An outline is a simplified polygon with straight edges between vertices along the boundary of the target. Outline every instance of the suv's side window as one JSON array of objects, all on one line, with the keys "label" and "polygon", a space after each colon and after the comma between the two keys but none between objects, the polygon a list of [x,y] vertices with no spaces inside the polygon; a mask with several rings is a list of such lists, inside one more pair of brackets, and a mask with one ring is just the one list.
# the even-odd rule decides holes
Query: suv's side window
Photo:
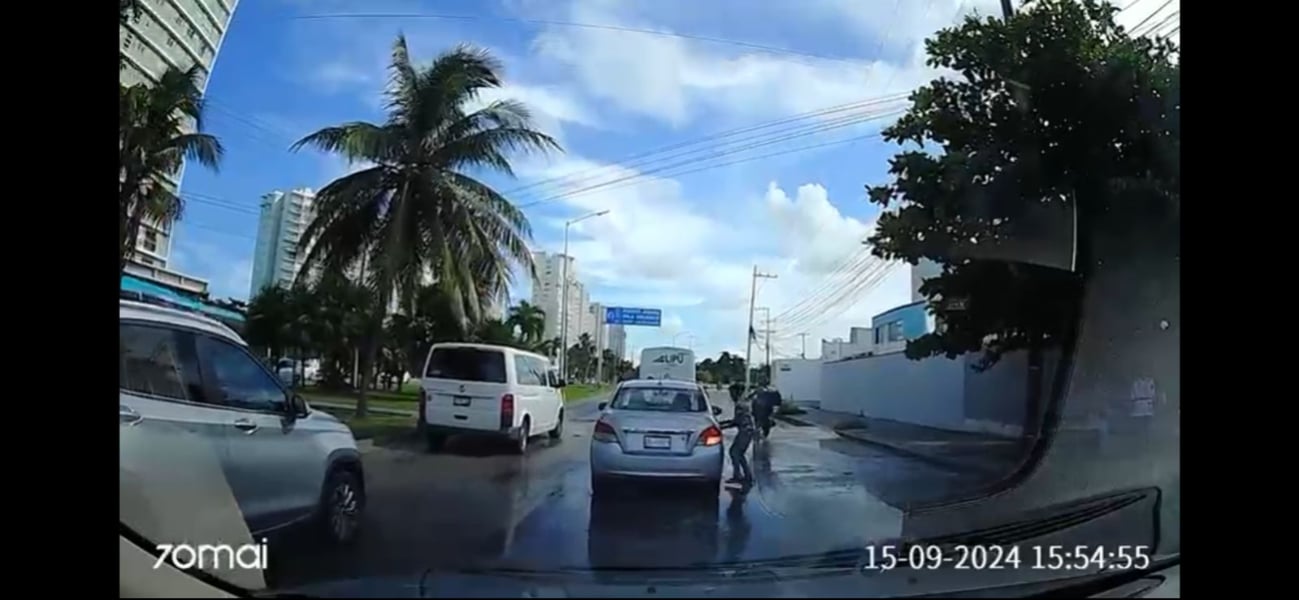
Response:
[{"label": "suv's side window", "polygon": [[538,385],[549,387],[554,387],[550,380],[549,369],[546,361],[542,359],[534,357],[529,357],[529,361],[538,379]]},{"label": "suv's side window", "polygon": [[198,369],[188,334],[170,328],[128,323],[121,323],[119,327],[120,352],[119,383],[121,389],[144,395],[170,399],[199,402],[205,401]]},{"label": "suv's side window", "polygon": [[521,385],[539,386],[544,385],[537,372],[534,367],[532,359],[526,356],[516,354],[513,358],[515,366],[517,383]]},{"label": "suv's side window", "polygon": [[198,353],[208,374],[213,378],[212,386],[220,396],[221,403],[234,408],[281,412],[286,410],[287,396],[275,379],[270,375],[255,358],[236,345],[207,336],[197,336]]}]

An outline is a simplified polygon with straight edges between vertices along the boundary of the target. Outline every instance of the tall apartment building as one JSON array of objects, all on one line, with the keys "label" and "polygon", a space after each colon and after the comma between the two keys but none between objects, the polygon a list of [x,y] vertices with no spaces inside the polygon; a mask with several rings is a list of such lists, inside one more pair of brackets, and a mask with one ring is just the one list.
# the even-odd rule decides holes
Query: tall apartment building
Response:
[{"label": "tall apartment building", "polygon": [[[119,27],[120,83],[127,86],[139,83],[156,83],[160,75],[170,66],[185,70],[197,64],[201,69],[200,89],[205,90],[211,69],[238,0],[140,0],[140,16]],[[173,223],[146,222],[139,236],[132,264],[128,265],[127,272],[198,293],[206,292],[207,282],[167,269],[172,245]],[[173,188],[178,190],[184,166],[170,181]]]},{"label": "tall apartment building", "polygon": [[295,189],[287,193],[274,191],[263,196],[253,260],[252,277],[249,298],[256,296],[263,288],[275,285],[287,286],[294,280],[305,258],[305,248],[300,248],[302,234],[315,214],[315,194],[309,189]]},{"label": "tall apartment building", "polygon": [[592,315],[589,294],[577,276],[574,260],[569,256],[557,253],[535,252],[534,257],[537,277],[532,286],[532,303],[545,312],[544,339],[553,339],[561,336],[561,305],[563,298],[561,281],[563,277],[565,262],[567,264],[568,345],[574,345],[583,332],[595,338],[595,320]]},{"label": "tall apartment building", "polygon": [[627,348],[626,343],[626,333],[625,326],[620,324],[607,325],[607,342],[606,347],[616,356],[622,358],[626,358],[626,352]]}]

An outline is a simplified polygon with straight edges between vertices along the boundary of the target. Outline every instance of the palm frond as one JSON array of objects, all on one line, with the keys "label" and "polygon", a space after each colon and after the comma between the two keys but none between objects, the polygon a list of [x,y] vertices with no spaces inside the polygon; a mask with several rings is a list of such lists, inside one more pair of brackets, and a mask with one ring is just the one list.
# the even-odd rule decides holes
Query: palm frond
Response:
[{"label": "palm frond", "polygon": [[408,124],[416,120],[417,98],[416,88],[418,84],[419,74],[412,64],[407,43],[404,34],[399,34],[393,46],[389,69],[390,73],[388,85],[384,93],[387,99],[386,107],[389,112],[389,124]]},{"label": "palm frond", "polygon": [[467,199],[479,206],[480,210],[493,214],[524,237],[531,237],[532,232],[530,224],[525,213],[510,201],[489,186],[469,176],[454,172],[450,172],[451,185]]},{"label": "palm frond", "polygon": [[220,161],[224,155],[224,148],[220,141],[213,135],[204,133],[187,133],[174,137],[165,148],[169,150],[174,149],[187,159],[194,160],[218,172]]},{"label": "palm frond", "polygon": [[382,214],[390,190],[385,167],[378,166],[348,174],[335,180],[318,191],[315,202],[317,214],[304,230],[300,243],[308,249],[301,272],[311,271],[318,266],[340,268],[352,265],[373,240],[373,225]]},{"label": "palm frond", "polygon": [[381,163],[391,159],[396,154],[391,148],[396,142],[396,132],[389,128],[362,121],[356,121],[337,126],[323,128],[300,139],[290,147],[290,151],[297,151],[306,146],[311,146],[325,152],[339,154],[352,161],[367,161]]},{"label": "palm frond", "polygon": [[550,136],[532,129],[517,127],[498,127],[477,132],[458,139],[449,141],[438,150],[434,157],[435,164],[443,165],[451,169],[460,169],[468,167],[489,167],[512,177],[514,173],[507,153],[543,153],[560,149],[559,144]]}]

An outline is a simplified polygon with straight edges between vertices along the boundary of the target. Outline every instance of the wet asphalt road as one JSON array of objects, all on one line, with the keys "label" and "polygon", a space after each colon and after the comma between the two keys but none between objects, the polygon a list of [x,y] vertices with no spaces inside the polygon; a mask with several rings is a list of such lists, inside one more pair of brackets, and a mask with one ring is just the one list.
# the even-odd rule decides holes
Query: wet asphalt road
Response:
[{"label": "wet asphalt road", "polygon": [[[589,437],[597,412],[597,399],[569,406],[564,438],[557,442],[538,437],[525,457],[512,456],[497,442],[471,438],[453,438],[440,454],[430,454],[413,441],[371,449],[364,454],[368,499],[361,538],[351,548],[339,549],[292,538],[270,547],[275,589],[287,589],[327,582],[388,576],[417,577],[426,570],[494,566],[540,570],[599,567],[668,566],[774,558],[858,547],[869,540],[894,536],[900,533],[902,513],[897,507],[908,499],[936,496],[966,483],[959,475],[842,439],[825,429],[778,424],[768,441],[752,451],[757,484],[745,494],[725,488],[714,494],[687,488],[627,487],[608,498],[592,499],[589,482]],[[722,392],[711,392],[709,397],[729,415],[730,407]]]}]

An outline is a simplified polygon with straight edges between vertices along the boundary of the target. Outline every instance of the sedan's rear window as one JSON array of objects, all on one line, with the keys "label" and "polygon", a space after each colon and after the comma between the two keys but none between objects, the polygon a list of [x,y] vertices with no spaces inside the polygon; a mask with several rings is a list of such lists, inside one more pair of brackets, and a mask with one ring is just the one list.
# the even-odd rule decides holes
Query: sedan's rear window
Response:
[{"label": "sedan's rear window", "polygon": [[504,353],[500,351],[475,348],[456,348],[437,348],[432,351],[425,374],[429,378],[492,383],[507,383]]},{"label": "sedan's rear window", "polygon": [[703,412],[707,409],[703,395],[696,391],[671,388],[626,387],[619,392],[612,405],[614,409],[625,410],[636,410],[670,412]]}]

